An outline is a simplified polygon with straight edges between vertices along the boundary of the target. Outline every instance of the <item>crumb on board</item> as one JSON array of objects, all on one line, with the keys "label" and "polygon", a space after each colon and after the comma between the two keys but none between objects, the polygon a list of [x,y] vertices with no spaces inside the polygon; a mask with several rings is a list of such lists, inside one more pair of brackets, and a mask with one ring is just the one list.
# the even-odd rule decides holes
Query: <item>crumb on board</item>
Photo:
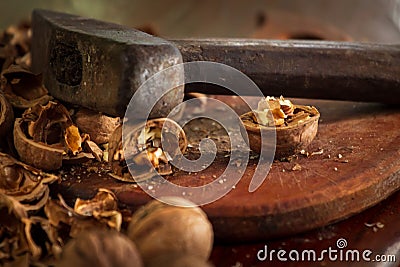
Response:
[{"label": "crumb on board", "polygon": [[376,232],[380,229],[383,229],[385,225],[381,222],[377,221],[379,222],[369,223],[365,222],[364,225],[367,227],[372,228],[373,233],[374,232]]},{"label": "crumb on board", "polygon": [[292,167],[292,171],[301,171],[302,170],[302,166],[299,164],[297,163]]},{"label": "crumb on board", "polygon": [[311,155],[311,156],[318,155],[322,155],[324,153],[324,149],[323,148],[319,148],[319,150],[317,151],[312,152]]}]

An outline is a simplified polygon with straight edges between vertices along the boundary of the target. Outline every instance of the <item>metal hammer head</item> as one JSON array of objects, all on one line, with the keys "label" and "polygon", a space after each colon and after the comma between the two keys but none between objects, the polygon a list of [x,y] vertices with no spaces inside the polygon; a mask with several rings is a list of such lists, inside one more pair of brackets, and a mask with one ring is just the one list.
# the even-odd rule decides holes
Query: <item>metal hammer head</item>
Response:
[{"label": "metal hammer head", "polygon": [[[32,68],[34,72],[42,72],[45,84],[51,95],[59,99],[70,103],[77,104],[115,116],[123,116],[127,105],[133,95],[143,82],[156,73],[175,64],[182,63],[182,57],[178,49],[172,44],[164,40],[133,29],[119,25],[62,13],[44,10],[34,10],[32,16],[33,37],[32,42]],[[168,92],[155,106],[149,117],[164,117],[177,105],[182,102],[185,89],[181,86]],[[153,97],[162,91],[170,90],[160,84],[150,88],[151,92],[146,92],[140,96],[143,100],[142,104],[147,105],[155,103]],[[175,72],[169,79],[182,79],[183,73]]]}]

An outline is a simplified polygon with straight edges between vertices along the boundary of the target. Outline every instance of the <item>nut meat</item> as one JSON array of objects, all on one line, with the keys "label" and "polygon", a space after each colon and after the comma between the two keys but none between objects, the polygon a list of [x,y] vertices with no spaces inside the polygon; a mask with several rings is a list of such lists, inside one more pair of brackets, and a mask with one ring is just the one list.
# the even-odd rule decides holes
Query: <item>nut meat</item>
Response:
[{"label": "nut meat", "polygon": [[[166,118],[148,120],[145,125],[133,126],[126,137],[125,150],[128,154],[124,154],[122,142],[122,126],[118,127],[110,138],[109,149],[109,161],[113,172],[111,176],[119,180],[130,182],[140,182],[151,178],[157,174],[164,175],[172,174],[172,168],[169,162],[172,158],[185,152],[187,145],[186,135],[180,126],[175,122]],[[134,177],[129,173],[127,164],[131,164],[131,168]]]},{"label": "nut meat", "polygon": [[318,120],[320,116],[319,112],[315,107],[299,105],[293,105],[290,101],[280,97],[279,99],[268,97],[259,102],[257,110],[254,110],[241,115],[241,119],[247,131],[249,139],[250,147],[253,151],[260,153],[263,148],[263,146],[261,138],[261,131],[269,132],[270,131],[276,131],[276,143],[275,158],[279,159],[291,156],[298,153],[309,145],[315,137],[318,129]]}]

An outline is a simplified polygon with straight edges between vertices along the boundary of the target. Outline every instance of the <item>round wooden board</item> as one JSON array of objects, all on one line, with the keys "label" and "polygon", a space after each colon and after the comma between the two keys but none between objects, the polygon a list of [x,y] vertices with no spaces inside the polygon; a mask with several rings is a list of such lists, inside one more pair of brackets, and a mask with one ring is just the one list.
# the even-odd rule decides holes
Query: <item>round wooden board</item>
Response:
[{"label": "round wooden board", "polygon": [[[225,242],[239,242],[260,240],[302,232],[346,218],[367,208],[386,198],[400,187],[400,109],[394,107],[372,104],[333,101],[295,100],[299,104],[315,105],[320,111],[321,118],[317,137],[307,149],[308,153],[321,152],[309,156],[301,155],[289,162],[274,162],[268,175],[262,186],[252,193],[248,192],[248,187],[258,159],[251,159],[241,180],[232,191],[217,201],[202,207],[212,222],[217,240]],[[99,164],[92,164],[95,168],[99,167],[99,171],[87,172],[87,166],[74,166],[63,170],[63,182],[52,186],[69,201],[73,201],[76,197],[87,198],[92,197],[99,188],[108,188],[115,192],[122,207],[126,207],[133,211],[152,199],[135,184],[123,183],[109,177]],[[213,176],[218,176],[224,171],[229,158],[220,152],[213,164],[202,172],[189,174],[180,171],[166,178],[175,183],[190,186],[196,186],[211,181]],[[219,96],[218,99],[227,102],[241,115],[245,110],[239,98]],[[196,129],[199,137],[213,128],[207,121],[202,121]],[[301,170],[292,170],[295,165],[301,166]]]}]

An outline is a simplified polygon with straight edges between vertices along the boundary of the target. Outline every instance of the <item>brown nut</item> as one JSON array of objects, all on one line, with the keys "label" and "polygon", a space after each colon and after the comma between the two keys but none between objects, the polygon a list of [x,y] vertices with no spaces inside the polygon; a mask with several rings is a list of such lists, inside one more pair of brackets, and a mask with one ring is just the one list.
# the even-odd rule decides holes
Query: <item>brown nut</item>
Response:
[{"label": "brown nut", "polygon": [[188,267],[186,266],[195,267],[212,267],[213,265],[206,261],[202,258],[198,256],[186,254],[178,253],[171,253],[173,254],[167,253],[169,254],[164,254],[156,256],[149,262],[146,265],[146,267],[157,267],[161,266],[166,267]]},{"label": "brown nut", "polygon": [[[122,137],[122,125],[116,129],[110,138],[108,149],[108,158],[112,171],[109,175],[116,179],[128,182],[140,182],[151,178],[157,174],[162,175],[167,175],[172,173],[172,168],[168,161],[180,153],[184,153],[187,147],[187,141],[185,133],[181,127],[173,120],[166,118],[150,119],[145,123],[137,125],[127,126],[129,130],[127,136],[125,136],[126,143],[124,144],[125,150],[123,150]],[[132,177],[126,164],[131,164],[130,170],[134,172]],[[176,147],[172,140],[176,140],[176,136],[178,140]],[[127,151],[127,155],[123,153]],[[167,154],[168,150],[171,154]],[[167,145],[169,148],[165,149]]]},{"label": "brown nut", "polygon": [[43,105],[49,102],[53,98],[47,94],[49,93],[42,83],[42,75],[40,74],[37,75],[33,73],[19,65],[12,65],[2,72],[1,83],[1,88],[5,96],[13,107],[21,109],[26,109],[34,106],[39,104]]},{"label": "brown nut", "polygon": [[[52,230],[47,227],[43,227],[45,223],[43,218],[36,216],[29,216],[37,213],[42,209],[49,199],[49,189],[48,184],[57,181],[58,177],[54,175],[45,173],[28,165],[18,161],[7,154],[0,153],[0,214],[1,236],[3,246],[1,250],[3,260],[8,257],[13,258],[17,253],[21,253],[29,252],[33,260],[37,259],[42,255],[43,251],[39,243],[49,245],[43,236],[41,241],[34,233],[39,226],[47,233]],[[52,243],[53,238],[47,239]],[[34,224],[36,229],[32,230]]]},{"label": "brown nut", "polygon": [[286,118],[283,125],[274,127],[264,126],[257,123],[254,119],[253,110],[242,115],[241,114],[241,119],[246,129],[248,135],[250,147],[255,152],[260,153],[262,145],[260,131],[276,131],[276,145],[275,158],[278,159],[284,158],[298,153],[309,145],[316,136],[318,127],[318,122],[320,115],[317,109],[314,107],[299,105],[294,105],[293,115]]},{"label": "brown nut", "polygon": [[[136,154],[148,148],[155,147],[153,148],[161,147],[161,134],[164,134],[164,138],[170,135],[179,137],[179,143],[177,148],[183,153],[187,147],[187,141],[185,133],[178,123],[172,120],[167,118],[159,118],[148,120],[145,124],[133,126],[131,131],[130,129],[130,134],[126,138],[130,140],[128,143],[131,149],[130,154]],[[170,145],[167,142],[166,145]],[[173,152],[177,154],[177,151]]]},{"label": "brown nut", "polygon": [[55,264],[56,267],[85,267],[89,266],[104,267],[116,266],[127,267],[139,267],[143,266],[141,258],[134,243],[128,239],[128,238],[116,231],[105,231],[89,231],[76,238],[68,242],[63,251],[60,261]]},{"label": "brown nut", "polygon": [[169,205],[156,200],[152,201],[137,211],[133,216],[128,228],[128,237],[136,243],[145,263],[151,262],[155,255],[179,253],[185,255],[194,255],[206,261],[209,257],[212,249],[213,241],[213,231],[212,226],[204,212],[199,207],[195,207],[194,204],[187,200],[175,197],[164,198],[170,203],[172,202],[178,205],[184,205],[184,207]]},{"label": "brown nut", "polygon": [[0,95],[0,140],[4,140],[5,137],[9,132],[12,128],[12,126],[14,119],[13,109],[5,97],[1,92]]},{"label": "brown nut", "polygon": [[14,144],[20,157],[22,161],[38,168],[45,170],[55,170],[61,168],[64,151],[64,148],[59,148],[51,147],[45,144],[36,142],[31,139],[27,137],[23,130],[24,126],[24,122],[21,118],[17,118],[14,125]]},{"label": "brown nut", "polygon": [[37,105],[32,108],[28,109],[23,113],[22,118],[16,119],[14,126],[14,145],[22,161],[35,167],[45,170],[54,170],[59,169],[62,165],[63,161],[67,163],[80,162],[94,157],[90,154],[82,153],[82,144],[83,140],[77,127],[73,125],[68,110],[60,103],[50,101],[46,106]]},{"label": "brown nut", "polygon": [[98,112],[83,108],[82,108],[74,115],[74,121],[80,130],[85,133],[89,134],[91,140],[99,145],[101,144],[108,143],[111,135],[120,124],[120,119],[117,117],[110,117]]}]

